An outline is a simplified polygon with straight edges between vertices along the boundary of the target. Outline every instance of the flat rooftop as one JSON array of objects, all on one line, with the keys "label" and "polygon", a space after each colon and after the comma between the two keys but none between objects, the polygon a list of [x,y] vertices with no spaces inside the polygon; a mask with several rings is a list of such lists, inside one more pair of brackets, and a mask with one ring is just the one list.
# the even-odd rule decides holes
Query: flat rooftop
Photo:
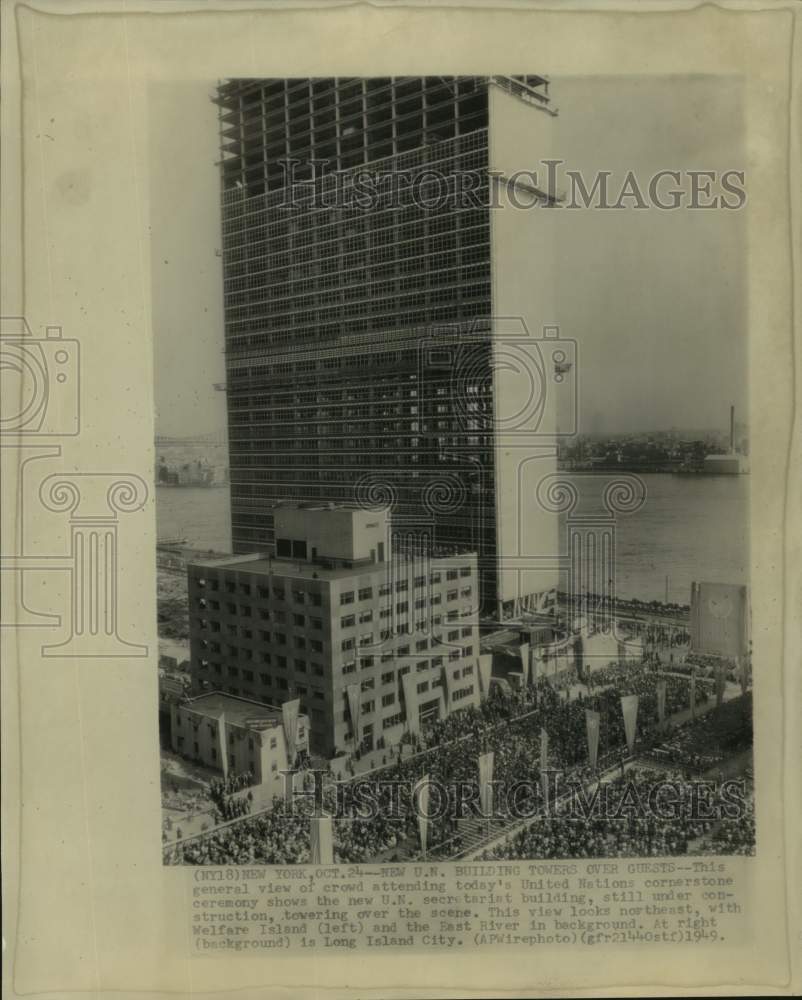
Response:
[{"label": "flat rooftop", "polygon": [[[399,564],[417,561],[397,556],[392,562],[367,562],[341,567],[327,567],[317,562],[307,562],[296,560],[257,556],[253,558],[247,557],[233,557],[227,560],[212,560],[189,563],[192,568],[206,568],[218,570],[227,570],[267,577],[275,576],[306,580],[316,579],[327,580],[335,580],[351,578],[366,575],[386,575],[392,569],[393,573]],[[432,556],[432,565],[446,562],[454,567],[476,555],[472,552],[464,552],[448,555]]]},{"label": "flat rooftop", "polygon": [[204,717],[217,720],[224,714],[227,722],[254,730],[260,730],[273,728],[282,722],[282,708],[269,705],[217,691],[213,691],[188,700],[184,706]]}]

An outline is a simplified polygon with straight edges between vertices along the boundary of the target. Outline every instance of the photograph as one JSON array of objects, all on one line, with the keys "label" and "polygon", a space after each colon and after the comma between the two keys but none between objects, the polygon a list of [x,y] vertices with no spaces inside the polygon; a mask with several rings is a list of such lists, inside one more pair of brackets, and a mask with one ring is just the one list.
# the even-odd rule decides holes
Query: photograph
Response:
[{"label": "photograph", "polygon": [[742,79],[710,75],[567,76],[535,73],[505,76],[245,78],[150,82],[149,109],[159,656],[158,687],[162,859],[170,867],[700,857],[755,854],[752,691],[745,93]]}]

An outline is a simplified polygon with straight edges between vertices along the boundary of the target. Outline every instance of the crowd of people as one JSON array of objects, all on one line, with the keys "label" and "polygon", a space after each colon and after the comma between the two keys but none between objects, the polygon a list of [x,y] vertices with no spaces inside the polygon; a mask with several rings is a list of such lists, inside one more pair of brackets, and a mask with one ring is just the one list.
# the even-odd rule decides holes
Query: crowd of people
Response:
[{"label": "crowd of people", "polygon": [[725,759],[741,753],[751,747],[753,741],[751,692],[747,692],[744,696],[725,702],[701,719],[692,720],[674,730],[666,740],[652,750],[652,754],[665,763],[682,767],[685,773],[704,772],[719,765]]},{"label": "crowd of people", "polygon": [[[666,716],[688,709],[689,680],[628,664],[617,664],[592,672],[593,683],[571,700],[544,678],[523,691],[495,694],[480,705],[455,712],[410,738],[414,752],[406,757],[399,752],[390,764],[337,785],[332,781],[324,794],[324,811],[338,815],[334,822],[334,861],[349,862],[412,857],[419,851],[417,819],[410,800],[410,791],[424,774],[446,789],[477,781],[477,757],[493,750],[497,803],[505,803],[507,789],[529,778],[533,802],[517,799],[518,809],[535,808],[541,759],[541,728],[548,733],[548,766],[573,781],[584,783],[592,778],[588,765],[585,708],[600,712],[598,766],[605,767],[622,759],[626,742],[620,696],[633,693],[639,695],[637,753],[652,750],[668,738],[659,724],[656,687],[661,678],[666,684]],[[287,864],[308,860],[311,798],[301,797],[290,806],[275,798],[272,808],[224,829],[173,846],[167,859],[173,863],[196,864],[244,863]],[[648,841],[649,853],[668,845],[674,853],[682,853],[677,831],[629,826],[608,831],[592,826],[585,831],[564,825],[558,818],[546,817],[532,831],[531,857],[540,856],[537,837],[545,838],[554,850],[578,852],[574,856],[599,856],[592,851],[621,852]],[[447,844],[452,855],[461,847],[459,817],[449,808],[444,816],[430,820],[428,845]],[[227,783],[217,782],[215,804],[222,819],[235,819],[251,810],[248,797],[232,795]],[[742,733],[745,708],[741,706],[741,722],[733,715],[707,731],[724,742],[731,728]],[[712,692],[712,685],[696,682],[696,701],[705,702]],[[366,799],[377,804],[368,816],[348,807]],[[392,788],[407,789],[400,802],[392,799]],[[668,736],[669,740],[684,740],[684,728]],[[751,726],[741,739],[751,740]],[[716,715],[735,702],[717,708]],[[684,745],[693,745],[693,734]]]},{"label": "crowd of people", "polygon": [[[578,817],[574,814],[549,813],[539,816],[527,827],[482,854],[481,860],[544,858],[556,859],[573,858],[672,856],[705,853],[730,854],[754,854],[754,802],[751,796],[745,800],[746,814],[729,818],[723,806],[732,806],[721,785],[716,785],[712,799],[705,805],[713,818],[698,818],[699,808],[694,806],[693,797],[696,793],[692,785],[683,782],[682,775],[672,771],[658,772],[642,768],[633,770],[607,784],[606,815],[602,817]],[[662,818],[656,811],[633,806],[637,802],[648,802],[650,791],[664,782],[672,782],[678,789],[678,800],[672,799],[673,818]]]}]

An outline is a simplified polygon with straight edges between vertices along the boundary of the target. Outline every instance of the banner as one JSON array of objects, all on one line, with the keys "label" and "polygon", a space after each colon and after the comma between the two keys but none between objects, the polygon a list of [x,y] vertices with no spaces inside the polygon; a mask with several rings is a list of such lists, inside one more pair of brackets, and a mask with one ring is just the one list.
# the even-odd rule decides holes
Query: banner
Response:
[{"label": "banner", "polygon": [[355,746],[360,748],[362,741],[362,727],[360,715],[361,689],[360,684],[352,684],[347,686],[346,690],[349,708],[354,736]]},{"label": "banner", "polygon": [[452,675],[452,667],[449,663],[445,663],[442,668],[443,674],[443,686],[442,690],[444,694],[446,707],[449,709],[453,702],[454,682]]},{"label": "banner", "polygon": [[630,754],[632,753],[634,745],[636,733],[636,726],[639,696],[634,694],[621,697],[621,705],[625,729],[627,747]]},{"label": "banner", "polygon": [[416,784],[413,789],[413,805],[415,809],[418,820],[418,827],[422,853],[425,858],[427,847],[429,792],[429,775],[424,775]]},{"label": "banner", "polygon": [[478,658],[478,664],[479,676],[482,698],[485,699],[488,697],[490,688],[490,681],[492,674],[492,654],[480,654]]},{"label": "banner", "polygon": [[666,718],[665,714],[667,685],[665,679],[659,679],[656,686],[657,702],[657,707],[659,726],[661,730],[665,727]]},{"label": "banner", "polygon": [[585,709],[586,730],[588,747],[588,758],[591,769],[595,770],[597,765],[600,728],[600,712],[589,709]]},{"label": "banner", "polygon": [[286,805],[291,808],[295,800],[295,790],[296,778],[302,780],[302,773],[298,772],[288,771],[283,775],[284,779],[284,800]]},{"label": "banner", "polygon": [[696,716],[696,671],[693,667],[690,679],[690,691],[689,695],[690,701],[690,715],[693,720]]},{"label": "banner", "polygon": [[746,657],[741,657],[736,661],[737,671],[739,677],[741,690],[742,695],[746,694],[748,683],[748,661]]},{"label": "banner", "polygon": [[330,816],[311,817],[310,824],[310,864],[319,865],[333,865],[333,849],[332,820]]},{"label": "banner", "polygon": [[537,685],[538,677],[538,657],[535,649],[530,647],[530,652],[529,656],[530,660],[530,681],[533,687]]},{"label": "banner", "polygon": [[228,777],[228,759],[225,712],[222,711],[217,721],[217,743],[218,757],[224,780]]},{"label": "banner", "polygon": [[492,785],[494,760],[494,753],[491,751],[478,756],[479,780],[479,791],[481,811],[483,818],[489,818],[492,816],[493,806],[493,789]]},{"label": "banner", "polygon": [[540,770],[542,774],[547,768],[548,746],[548,735],[545,729],[541,727],[540,740]]},{"label": "banner", "polygon": [[723,704],[723,700],[726,682],[726,674],[724,665],[719,665],[716,669],[715,687],[716,689],[716,704],[718,708]]},{"label": "banner", "polygon": [[520,645],[520,654],[522,666],[522,672],[523,678],[522,683],[524,689],[528,688],[530,681],[530,644],[525,642]]},{"label": "banner", "polygon": [[282,703],[282,718],[286,745],[287,761],[287,766],[293,769],[296,755],[297,727],[298,717],[300,709],[300,699],[294,699]]},{"label": "banner", "polygon": [[402,676],[402,687],[404,698],[408,732],[417,734],[420,730],[419,708],[418,703],[416,674],[410,671]]}]

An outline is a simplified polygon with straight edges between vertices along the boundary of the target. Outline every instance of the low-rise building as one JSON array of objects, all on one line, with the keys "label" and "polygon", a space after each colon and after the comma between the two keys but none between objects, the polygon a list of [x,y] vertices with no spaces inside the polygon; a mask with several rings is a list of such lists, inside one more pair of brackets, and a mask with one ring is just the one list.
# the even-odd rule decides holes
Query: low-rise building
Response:
[{"label": "low-rise building", "polygon": [[366,751],[396,744],[406,730],[415,732],[436,718],[478,702],[479,598],[476,553],[428,557],[395,551],[386,513],[360,509],[289,507],[275,510],[276,554],[245,556],[192,564],[188,567],[192,669],[197,681],[266,703],[280,703],[297,696],[310,719],[312,751],[331,757],[337,752]]},{"label": "low-rise building", "polygon": [[256,785],[267,785],[269,794],[284,795],[284,780],[282,773],[294,765],[297,752],[308,751],[309,722],[306,716],[298,714],[295,735],[295,751],[290,762],[281,708],[216,691],[171,704],[171,746],[175,752],[220,772],[223,777],[250,772]]}]

